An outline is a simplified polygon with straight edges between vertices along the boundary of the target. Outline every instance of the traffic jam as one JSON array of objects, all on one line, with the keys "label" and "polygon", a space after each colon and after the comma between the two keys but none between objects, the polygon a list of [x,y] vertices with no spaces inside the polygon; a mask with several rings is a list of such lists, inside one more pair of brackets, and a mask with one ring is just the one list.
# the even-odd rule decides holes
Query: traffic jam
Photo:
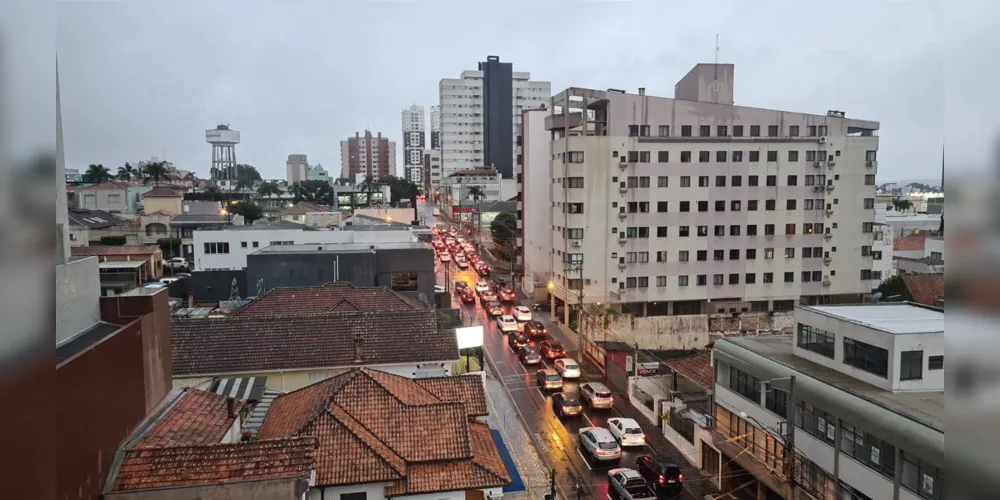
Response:
[{"label": "traffic jam", "polygon": [[603,383],[584,380],[580,364],[569,356],[561,343],[551,335],[543,323],[534,318],[534,313],[548,313],[549,302],[534,303],[531,307],[516,304],[517,298],[511,284],[499,277],[491,276],[492,268],[477,256],[474,245],[453,228],[434,229],[432,244],[443,268],[454,265],[460,272],[455,273],[451,291],[465,307],[478,307],[503,338],[530,383],[531,379],[542,398],[550,401],[552,411],[567,433],[579,438],[576,452],[587,469],[599,498],[606,490],[608,497],[617,499],[676,498],[683,492],[683,476],[679,467],[648,452],[646,437],[637,421],[629,418],[613,418],[610,411],[614,404],[612,393]]}]

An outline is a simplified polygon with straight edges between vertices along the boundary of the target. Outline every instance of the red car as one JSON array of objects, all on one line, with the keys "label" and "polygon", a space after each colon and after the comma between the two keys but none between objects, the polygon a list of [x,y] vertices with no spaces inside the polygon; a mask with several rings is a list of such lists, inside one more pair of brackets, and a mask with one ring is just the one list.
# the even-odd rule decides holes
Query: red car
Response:
[{"label": "red car", "polygon": [[464,288],[460,293],[460,297],[461,301],[465,304],[475,304],[476,300],[476,296],[474,291],[470,288]]},{"label": "red car", "polygon": [[516,301],[516,296],[514,291],[508,288],[500,289],[499,296],[501,302],[510,303]]},{"label": "red car", "polygon": [[566,352],[560,342],[552,340],[544,340],[539,345],[540,352],[546,359],[551,360],[558,359],[566,357]]},{"label": "red car", "polygon": [[476,266],[476,270],[482,277],[486,277],[490,275],[491,271],[490,267],[484,263],[480,262],[480,264]]}]

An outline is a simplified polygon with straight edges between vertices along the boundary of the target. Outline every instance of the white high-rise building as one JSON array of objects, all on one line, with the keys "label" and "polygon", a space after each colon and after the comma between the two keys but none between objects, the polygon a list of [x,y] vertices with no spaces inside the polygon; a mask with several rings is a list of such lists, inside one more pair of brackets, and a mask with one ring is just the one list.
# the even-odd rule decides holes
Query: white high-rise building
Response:
[{"label": "white high-rise building", "polygon": [[441,144],[443,176],[449,176],[458,171],[492,168],[498,171],[503,179],[513,179],[516,154],[516,138],[519,134],[520,114],[522,110],[549,106],[551,101],[551,86],[549,82],[531,81],[529,72],[512,72],[512,63],[500,63],[498,56],[489,56],[485,62],[479,63],[479,69],[463,71],[459,79],[444,78],[439,83],[440,100]]},{"label": "white high-rise building", "polygon": [[441,113],[439,105],[432,105],[430,108],[430,124],[431,128],[430,141],[430,150],[440,150],[441,144],[440,146],[441,137],[440,139],[441,127]]},{"label": "white high-rise building", "polygon": [[416,104],[402,111],[403,161],[403,174],[406,179],[415,183],[420,183],[426,137],[426,129],[424,107]]}]

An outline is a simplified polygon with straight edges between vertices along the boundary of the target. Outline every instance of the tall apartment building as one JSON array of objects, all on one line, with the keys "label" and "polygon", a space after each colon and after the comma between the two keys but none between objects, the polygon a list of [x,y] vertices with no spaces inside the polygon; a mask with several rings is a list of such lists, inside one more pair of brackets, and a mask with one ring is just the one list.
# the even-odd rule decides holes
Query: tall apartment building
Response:
[{"label": "tall apartment building", "polygon": [[[903,303],[795,307],[795,335],[730,337],[715,343],[713,353],[714,425],[709,442],[702,441],[703,462],[720,483],[723,492],[739,488],[759,498],[876,499],[944,499],[945,417],[944,312],[938,309]],[[964,465],[948,473],[964,471],[972,477],[992,466],[984,459],[976,472]],[[953,477],[949,486],[964,483]]]},{"label": "tall apartment building", "polygon": [[441,146],[441,118],[440,105],[432,105],[430,108],[430,149],[435,150],[440,150]]},{"label": "tall apartment building", "polygon": [[309,165],[307,159],[307,155],[303,154],[289,154],[286,163],[286,178],[289,185],[308,180]]},{"label": "tall apartment building", "polygon": [[531,81],[529,72],[513,72],[511,63],[501,63],[498,56],[489,56],[485,62],[479,63],[479,69],[463,71],[459,79],[442,79],[439,86],[440,96],[442,162],[445,177],[457,171],[490,168],[497,170],[503,179],[513,179],[516,150],[514,138],[519,135],[520,113],[523,109],[531,109],[549,105],[551,98],[551,84],[547,82]]},{"label": "tall apartment building", "polygon": [[396,144],[379,133],[373,135],[370,130],[366,130],[363,135],[356,132],[355,136],[341,142],[341,178],[354,178],[358,173],[367,176],[371,176],[376,180],[391,175],[396,176]]},{"label": "tall apartment building", "polygon": [[422,177],[423,152],[425,148],[426,131],[424,107],[416,104],[402,111],[403,161],[404,165],[403,174],[406,179],[419,185]]},{"label": "tall apartment building", "polygon": [[551,257],[558,298],[576,305],[581,286],[585,302],[621,302],[629,312],[646,316],[693,314],[790,311],[801,296],[811,303],[856,302],[871,290],[872,256],[878,122],[851,118],[836,110],[818,115],[733,105],[733,65],[698,64],[676,85],[674,98],[647,96],[642,88],[635,95],[619,90],[567,89],[553,98],[553,115],[545,120],[552,135],[552,223],[554,251]]},{"label": "tall apartment building", "polygon": [[422,177],[424,189],[424,193],[429,196],[431,201],[438,202],[435,196],[440,194],[440,190],[442,177],[441,160],[441,155],[440,150],[424,150],[423,172]]},{"label": "tall apartment building", "polygon": [[[533,295],[536,286],[545,286],[552,273],[552,253],[553,245],[552,217],[551,144],[551,134],[546,128],[546,118],[551,115],[551,108],[537,108],[522,111],[520,118],[520,134],[517,138],[518,152],[515,169],[517,184],[517,206],[518,228],[517,245],[521,250],[515,254],[515,263],[522,278],[522,288],[527,295]],[[531,213],[530,224],[525,224],[526,213]]]}]

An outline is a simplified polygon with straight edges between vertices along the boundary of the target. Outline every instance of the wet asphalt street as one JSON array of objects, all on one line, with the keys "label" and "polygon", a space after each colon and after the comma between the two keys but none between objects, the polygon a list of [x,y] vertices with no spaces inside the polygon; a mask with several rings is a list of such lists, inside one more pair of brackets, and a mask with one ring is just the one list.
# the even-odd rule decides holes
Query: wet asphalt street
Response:
[{"label": "wet asphalt street", "polygon": [[[453,262],[446,264],[437,260],[436,265],[438,284],[444,285],[448,277],[453,304],[461,307],[470,317],[480,319],[484,327],[484,351],[489,371],[502,383],[528,428],[540,453],[548,466],[555,468],[559,498],[602,499],[608,498],[608,472],[614,465],[592,463],[581,454],[578,443],[578,430],[590,426],[607,427],[607,418],[624,416],[616,409],[604,410],[585,409],[583,415],[561,419],[553,413],[549,391],[542,390],[535,381],[535,371],[542,366],[525,367],[519,360],[515,352],[508,346],[506,337],[479,304],[462,304],[454,293],[454,282],[460,280],[474,287],[480,277],[473,269],[461,270]],[[548,312],[536,312],[533,319],[541,321],[555,339],[563,343],[569,357],[581,361],[578,342],[554,327]],[[619,467],[633,467],[637,456],[656,453],[648,446],[623,450]],[[588,381],[588,375],[585,371],[579,381],[565,380],[563,392],[578,394],[579,384]],[[421,211],[429,226],[434,227],[435,221],[430,208]],[[656,432],[656,427],[647,422],[639,421],[646,432]],[[680,498],[699,498],[687,490]],[[596,381],[600,381],[600,374],[589,374]],[[508,311],[513,305],[504,305]],[[545,362],[545,366],[551,367],[551,362]]]}]

